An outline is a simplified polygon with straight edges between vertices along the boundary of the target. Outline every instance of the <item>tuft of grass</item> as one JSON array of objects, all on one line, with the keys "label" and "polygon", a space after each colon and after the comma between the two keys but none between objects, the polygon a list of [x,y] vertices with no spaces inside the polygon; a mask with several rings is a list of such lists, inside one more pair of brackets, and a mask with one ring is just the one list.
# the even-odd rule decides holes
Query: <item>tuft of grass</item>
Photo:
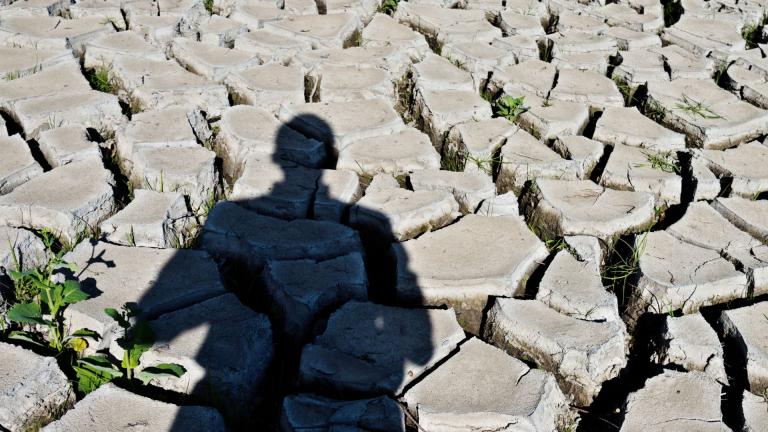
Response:
[{"label": "tuft of grass", "polygon": [[701,102],[695,100],[685,95],[682,95],[682,103],[676,104],[676,108],[693,116],[699,116],[705,119],[723,119],[723,117],[712,111],[711,108],[705,105]]},{"label": "tuft of grass", "polygon": [[628,83],[615,74],[612,79],[624,98],[625,106],[631,106],[634,101],[634,94],[635,92]]},{"label": "tuft of grass", "polygon": [[214,2],[213,0],[203,0],[203,4],[205,8],[208,12],[209,14],[213,14]]},{"label": "tuft of grass", "polygon": [[7,72],[4,77],[5,80],[10,81],[15,80],[21,77],[22,76],[21,71],[17,70]]},{"label": "tuft of grass", "polygon": [[106,93],[111,93],[115,90],[110,77],[109,69],[101,67],[94,70],[93,73],[88,76],[91,85],[95,90]]},{"label": "tuft of grass", "polygon": [[667,110],[660,103],[655,100],[648,98],[643,105],[643,112],[645,116],[653,120],[658,123],[662,122],[666,116]]},{"label": "tuft of grass", "polygon": [[648,163],[643,163],[635,164],[636,167],[645,167],[650,166],[651,168],[660,170],[669,173],[680,174],[681,170],[679,162],[672,154],[672,152],[656,153],[642,151]]},{"label": "tuft of grass", "polygon": [[[636,238],[635,244],[631,244],[623,239],[619,239],[612,249],[610,255],[616,259],[606,265],[603,274],[603,280],[612,292],[618,296],[621,295],[619,299],[620,304],[625,304],[626,300],[627,287],[629,286],[630,278],[638,271],[640,258],[644,254],[647,242],[647,231]],[[629,254],[619,254],[616,250],[623,247],[628,248]]]},{"label": "tuft of grass", "polygon": [[466,162],[474,164],[477,168],[479,170],[489,175],[493,175],[494,166],[501,163],[500,157],[492,156],[494,155],[488,156],[480,157],[469,154],[466,157]]},{"label": "tuft of grass", "polygon": [[511,96],[504,96],[496,101],[493,106],[496,115],[505,118],[509,121],[514,123],[517,120],[518,116],[528,111],[530,108],[524,105],[524,96],[515,97]]},{"label": "tuft of grass", "polygon": [[764,41],[763,35],[763,31],[765,22],[765,16],[759,22],[755,23],[750,23],[744,26],[741,33],[743,39],[745,40],[747,49],[752,49],[758,46],[758,44]]}]

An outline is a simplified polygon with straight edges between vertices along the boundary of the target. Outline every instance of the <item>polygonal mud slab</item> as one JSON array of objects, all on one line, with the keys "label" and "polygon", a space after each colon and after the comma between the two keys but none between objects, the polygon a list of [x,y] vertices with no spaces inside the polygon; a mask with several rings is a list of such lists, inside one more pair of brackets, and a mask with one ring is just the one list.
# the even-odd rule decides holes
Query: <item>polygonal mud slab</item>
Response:
[{"label": "polygonal mud slab", "polygon": [[246,157],[242,174],[235,183],[228,198],[242,206],[268,216],[284,219],[294,219],[307,218],[316,192],[320,171],[299,166],[286,161],[280,165],[269,159],[264,160],[263,156],[254,154]]},{"label": "polygonal mud slab", "polygon": [[200,37],[200,41],[206,43],[216,46],[227,47],[233,47],[234,41],[241,34],[248,32],[247,26],[231,19],[213,14],[210,19],[200,26],[198,30]]},{"label": "polygonal mud slab", "polygon": [[689,205],[684,216],[678,221],[667,229],[670,234],[686,242],[718,252],[721,256],[739,265],[740,270],[746,273],[750,281],[752,295],[761,295],[768,292],[768,247],[762,243],[736,227],[713,208],[703,202],[699,202]]},{"label": "polygonal mud slab", "polygon": [[443,191],[451,193],[459,204],[463,213],[473,213],[481,202],[496,195],[495,187],[490,177],[482,173],[474,172],[457,172],[441,170],[421,170],[412,173],[409,177],[410,183],[415,191]]},{"label": "polygonal mud slab", "polygon": [[373,432],[405,432],[404,415],[399,405],[391,399],[383,396],[372,399],[367,399],[348,401],[336,400],[310,394],[299,394],[286,397],[283,401],[281,420],[281,429],[290,432],[299,432],[314,428],[319,425],[332,430],[361,429]]},{"label": "polygonal mud slab", "polygon": [[202,243],[204,248],[217,257],[234,259],[243,262],[253,270],[260,271],[266,259],[279,260],[307,259],[322,260],[362,251],[362,246],[357,232],[343,225],[323,221],[301,220],[286,221],[261,215],[231,202],[219,202],[211,211],[204,226]]},{"label": "polygonal mud slab", "polygon": [[535,95],[527,94],[516,89],[511,85],[505,87],[505,94],[516,96],[525,95],[526,106],[529,106],[529,110],[521,114],[518,118],[518,124],[532,134],[543,140],[550,140],[562,137],[582,134],[590,121],[590,110],[588,105],[581,103],[542,99]]},{"label": "polygonal mud slab", "polygon": [[451,430],[494,430],[503,431],[522,430],[541,431],[560,430],[571,423],[573,417],[566,398],[558,387],[551,375],[540,370],[532,369],[521,361],[509,356],[499,349],[487,344],[473,337],[461,345],[458,352],[425,378],[406,392],[404,398],[409,410],[418,421],[420,427],[430,431]]},{"label": "polygonal mud slab", "polygon": [[301,52],[312,50],[312,45],[309,41],[301,40],[287,36],[278,35],[264,29],[256,30],[252,29],[250,32],[240,35],[235,39],[234,46],[235,48],[256,53],[262,58],[265,63],[278,63],[282,64],[290,62],[295,56]]},{"label": "polygonal mud slab", "polygon": [[618,302],[615,295],[607,291],[603,285],[599,268],[591,261],[579,261],[567,250],[560,250],[550,264],[539,285],[536,299],[562,314],[587,321],[609,321],[621,324],[618,309]]},{"label": "polygonal mud slab", "polygon": [[96,91],[89,90],[84,92],[75,92],[71,93],[63,91],[55,95],[42,96],[16,101],[10,104],[9,113],[16,123],[20,125],[27,138],[37,138],[41,132],[50,129],[67,126],[81,126],[99,131],[103,134],[112,133],[126,121],[116,96]]},{"label": "polygonal mud slab", "polygon": [[491,118],[492,112],[490,104],[474,91],[456,90],[418,90],[415,95],[414,108],[414,114],[422,122],[424,131],[429,135],[435,148],[440,150],[448,133],[452,127],[463,122],[487,120]]},{"label": "polygonal mud slab", "polygon": [[694,15],[683,14],[680,20],[672,26],[665,29],[661,35],[663,41],[670,45],[676,45],[696,56],[703,57],[710,57],[720,61],[726,62],[731,59],[734,54],[745,49],[745,41],[739,32],[740,26],[735,25],[731,20],[718,18],[717,16],[698,17]]},{"label": "polygonal mud slab", "polygon": [[130,175],[130,180],[135,188],[152,190],[162,192],[172,191],[179,192],[188,197],[193,211],[197,213],[214,200],[218,183],[218,178],[215,165],[216,153],[201,146],[176,148],[170,147],[155,147],[143,146],[135,151],[133,155],[133,168]]},{"label": "polygonal mud slab", "polygon": [[35,73],[57,64],[68,62],[72,62],[74,59],[71,51],[64,49],[40,49],[17,47],[0,47],[0,76],[9,81],[30,74]]},{"label": "polygonal mud slab", "polygon": [[712,204],[713,208],[726,218],[730,222],[737,227],[764,242],[768,242],[768,203],[764,200],[753,200],[737,197],[729,198],[717,198]]},{"label": "polygonal mud slab", "polygon": [[494,68],[493,74],[488,84],[490,91],[497,92],[504,89],[504,93],[514,96],[518,96],[522,92],[533,94],[542,98],[546,98],[555,82],[557,71],[556,67],[549,63],[536,59],[525,61],[519,64],[511,66],[498,67]]},{"label": "polygonal mud slab", "polygon": [[138,424],[152,430],[173,430],[177,428],[184,430],[202,430],[217,432],[226,430],[223,418],[215,409],[201,406],[179,406],[154,400],[135,394],[111,384],[105,384],[76,404],[75,408],[66,413],[63,417],[42,429],[46,432],[64,432],[74,430],[85,432],[95,432],[109,430],[123,430],[135,428]]},{"label": "polygonal mud slab", "polygon": [[4,137],[0,136],[0,152],[4,155],[0,161],[0,196],[8,193],[18,186],[43,173],[43,169],[35,160],[28,145],[20,135],[16,134],[9,137]]},{"label": "polygonal mud slab", "polygon": [[325,143],[327,147],[332,148],[337,152],[356,140],[377,136],[390,135],[405,129],[405,125],[400,117],[386,100],[381,98],[344,102],[329,102],[298,104],[283,104],[280,109],[278,118],[290,127],[309,137]]},{"label": "polygonal mud slab", "polygon": [[723,348],[714,329],[710,326],[701,314],[693,314],[680,317],[672,317],[666,316],[653,360],[664,365],[677,365],[688,371],[699,371],[705,373],[715,380],[724,385],[728,385],[728,378],[725,370]]},{"label": "polygonal mud slab", "polygon": [[298,163],[310,167],[319,166],[324,159],[326,154],[324,144],[320,141],[309,138],[275,119],[272,114],[259,108],[243,105],[237,105],[227,109],[218,123],[219,129],[216,139],[217,153],[223,158],[223,173],[231,181],[236,180],[242,172],[246,158],[251,154],[263,157],[271,157],[276,164],[281,159]]},{"label": "polygonal mud slab", "polygon": [[686,134],[690,142],[706,149],[724,149],[744,143],[768,132],[768,113],[740,100],[737,96],[720,88],[712,80],[684,79],[669,81],[653,81],[648,83],[648,95],[652,107],[661,114],[663,125]]},{"label": "polygonal mud slab", "polygon": [[614,69],[612,78],[629,86],[631,92],[650,81],[657,80],[668,80],[669,76],[667,72],[664,68],[663,56],[653,50],[644,49],[640,50],[625,52],[621,52],[622,63]]},{"label": "polygonal mud slab", "polygon": [[621,26],[614,26],[605,31],[603,34],[615,40],[617,44],[618,49],[622,51],[628,51],[640,49],[657,48],[661,48],[662,43],[658,35],[635,31]]},{"label": "polygonal mud slab", "polygon": [[424,190],[410,191],[403,188],[369,191],[350,209],[350,225],[360,230],[367,231],[383,239],[399,241],[409,240],[426,232],[436,230],[454,221],[459,215],[459,205],[450,192],[438,190]]},{"label": "polygonal mud slab", "polygon": [[446,304],[456,309],[459,321],[466,330],[479,335],[484,308],[488,301],[488,296],[511,296],[521,294],[527,278],[548,255],[546,247],[527,227],[521,217],[515,215],[490,217],[467,215],[458,222],[440,230],[423,235],[417,239],[391,245],[397,260],[397,297],[403,301],[420,304],[437,306]]},{"label": "polygonal mud slab", "polygon": [[77,64],[72,62],[66,62],[45,69],[37,73],[8,81],[0,81],[0,106],[8,110],[13,103],[24,99],[57,94],[63,92],[86,92],[91,89]]},{"label": "polygonal mud slab", "polygon": [[668,232],[658,231],[638,236],[634,246],[635,253],[639,256],[640,281],[629,300],[628,315],[635,317],[645,311],[659,314],[673,312],[681,308],[684,314],[694,313],[701,307],[746,297],[748,293],[748,281],[746,275],[736,270],[733,264],[721,257],[718,252],[693,245],[679,240]]},{"label": "polygonal mud slab", "polygon": [[331,315],[324,333],[316,338],[315,342],[305,346],[302,352],[299,377],[301,383],[313,388],[327,388],[363,394],[400,394],[404,388],[449,354],[465,336],[455,317],[454,310],[418,309],[406,309],[364,302],[350,301]]},{"label": "polygonal mud slab", "polygon": [[364,176],[373,176],[379,173],[388,173],[398,177],[419,170],[438,170],[440,166],[440,155],[433,147],[428,136],[414,128],[409,127],[401,131],[387,135],[360,139],[340,150],[336,168],[340,170],[350,170]]},{"label": "polygonal mud slab", "polygon": [[69,327],[75,329],[88,328],[101,334],[100,348],[107,347],[112,340],[118,325],[103,312],[105,308],[119,309],[127,303],[137,303],[143,317],[150,318],[185,307],[224,293],[224,288],[219,278],[216,264],[206,252],[194,250],[170,250],[117,246],[102,242],[96,243],[85,241],[66,256],[67,261],[73,263],[77,269],[75,275],[90,298],[66,308],[65,315]]},{"label": "polygonal mud slab", "polygon": [[40,150],[48,164],[54,168],[76,161],[80,161],[89,158],[101,158],[101,152],[97,143],[90,141],[87,130],[83,127],[74,126],[51,129],[42,132],[37,140]]},{"label": "polygonal mud slab", "polygon": [[15,46],[42,49],[72,49],[77,53],[82,53],[82,47],[84,43],[93,38],[103,34],[114,32],[113,26],[100,17],[91,17],[76,19],[66,19],[59,17],[38,15],[40,16],[5,16],[0,24],[0,41],[7,46]]},{"label": "polygonal mud slab", "polygon": [[768,389],[768,319],[765,318],[768,313],[768,302],[763,301],[753,305],[730,310],[723,311],[720,318],[723,327],[727,336],[736,342],[746,360],[746,371],[750,391],[763,395]]},{"label": "polygonal mud slab", "polygon": [[431,90],[436,91],[442,90],[475,91],[473,80],[471,74],[463,70],[458,68],[448,60],[432,53],[428,53],[423,60],[413,65],[413,80],[415,87],[421,91]]},{"label": "polygonal mud slab", "polygon": [[435,6],[403,4],[395,13],[394,18],[400,22],[409,25],[415,30],[426,35],[434,42],[441,45],[450,42],[465,42],[476,41],[489,43],[495,38],[500,38],[502,34],[501,30],[491,25],[486,18],[483,10],[472,10],[450,9]]},{"label": "polygonal mud slab", "polygon": [[3,366],[0,376],[0,427],[11,432],[21,432],[37,428],[53,419],[55,415],[67,409],[74,401],[74,394],[66,375],[60,370],[55,358],[41,356],[20,347],[0,342],[0,360]]},{"label": "polygonal mud slab", "polygon": [[605,147],[601,142],[581,136],[575,135],[559,136],[552,145],[553,149],[557,152],[564,158],[576,163],[576,176],[581,179],[589,178],[593,171],[597,166],[603,155]]},{"label": "polygonal mud slab", "polygon": [[670,77],[672,80],[680,78],[702,79],[706,80],[710,79],[716,73],[716,67],[713,59],[705,56],[700,56],[692,53],[677,45],[668,45],[663,47],[655,48],[653,50],[662,54],[665,63],[669,68]]},{"label": "polygonal mud slab", "polygon": [[261,61],[256,54],[250,52],[211,45],[203,42],[199,42],[185,38],[176,38],[171,45],[170,52],[177,61],[188,70],[215,82],[222,82],[229,73],[240,71],[259,65]]},{"label": "polygonal mud slab", "polygon": [[565,158],[532,135],[522,129],[518,129],[515,133],[508,137],[505,144],[501,149],[499,173],[497,179],[497,188],[501,191],[513,191],[518,194],[522,192],[526,184],[531,181],[550,178],[568,180],[578,180],[578,175],[584,171],[580,163]]},{"label": "polygonal mud slab", "polygon": [[350,46],[354,35],[359,32],[362,26],[358,16],[350,13],[339,13],[341,14],[318,15],[294,15],[278,21],[264,23],[264,29],[274,34],[293,38],[310,43],[313,49],[326,48],[341,48]]},{"label": "polygonal mud slab", "polygon": [[639,112],[636,107],[623,108],[611,107],[604,111],[596,124],[593,139],[612,145],[621,144],[649,149],[662,152],[667,151],[685,150],[685,136],[665,128],[659,125]]},{"label": "polygonal mud slab", "polygon": [[618,191],[605,188],[587,180],[579,181],[547,180],[536,180],[535,196],[536,206],[531,212],[530,221],[536,226],[549,232],[554,238],[569,235],[587,235],[594,236],[606,241],[627,233],[640,232],[653,225],[655,198],[650,194],[643,192]]},{"label": "polygonal mud slab", "polygon": [[130,56],[157,61],[162,61],[166,60],[165,56],[162,51],[145,41],[143,37],[136,32],[132,31],[122,31],[122,32],[107,34],[99,36],[89,41],[85,45],[85,53],[83,63],[85,69],[109,68],[117,56]]},{"label": "polygonal mud slab", "polygon": [[583,103],[589,106],[591,111],[602,111],[610,107],[624,107],[624,99],[613,81],[606,77],[594,72],[565,69],[559,72],[557,83],[550,93],[549,97],[555,100]]},{"label": "polygonal mud slab", "polygon": [[[273,339],[270,323],[266,315],[258,313],[241,304],[234,294],[228,293],[161,316],[149,322],[155,335],[153,347],[143,354],[137,372],[164,363],[181,364],[187,371],[182,377],[159,377],[151,380],[150,384],[170,391],[193,396],[216,407],[229,419],[235,420],[264,397],[266,372],[273,358]],[[123,349],[113,340],[109,351],[117,358],[123,358]]]},{"label": "polygonal mud slab", "polygon": [[49,258],[46,248],[42,241],[32,232],[22,229],[7,227],[0,227],[0,276],[7,275],[9,271],[24,271],[39,267],[46,264]]},{"label": "polygonal mud slab", "polygon": [[377,13],[363,30],[360,44],[364,47],[379,47],[396,46],[398,50],[406,52],[414,60],[420,60],[431,51],[427,42],[424,36],[397,22],[388,15],[381,13]]},{"label": "polygonal mud slab", "polygon": [[104,168],[100,159],[90,158],[85,160],[71,163],[40,175],[18,187],[12,192],[0,197],[0,224],[10,226],[37,229],[49,228],[66,241],[72,241],[85,232],[91,230],[115,211],[115,206],[113,189],[114,181],[112,173]]},{"label": "polygonal mud slab", "polygon": [[680,203],[681,201],[683,179],[680,175],[680,165],[676,153],[658,153],[652,150],[644,150],[640,148],[621,144],[615,144],[602,173],[600,177],[600,184],[607,187],[616,189],[652,193],[656,198],[658,202],[657,206],[661,208]]},{"label": "polygonal mud slab", "polygon": [[129,246],[164,248],[182,248],[186,243],[188,231],[195,222],[183,196],[180,192],[160,192],[141,189],[135,189],[133,201],[120,211],[100,224],[100,230],[105,239],[113,243]]},{"label": "polygonal mud slab", "polygon": [[366,301],[368,297],[367,292],[368,281],[362,256],[359,252],[324,261],[305,260],[285,261],[268,261],[262,275],[267,290],[272,300],[271,307],[273,314],[277,317],[281,334],[298,346],[310,332],[315,321],[321,314],[328,312],[350,300]]},{"label": "polygonal mud slab", "polygon": [[344,102],[377,98],[383,98],[393,106],[397,103],[395,87],[388,72],[378,68],[358,65],[352,66],[323,65],[312,72],[316,80],[313,92],[309,95],[310,99],[326,102]]},{"label": "polygonal mud slab", "polygon": [[516,133],[519,128],[504,118],[500,117],[482,121],[462,123],[451,129],[447,138],[444,152],[448,160],[452,159],[457,166],[451,168],[467,171],[479,171],[488,174],[492,174],[494,157],[499,148],[505,143],[508,138]]},{"label": "polygonal mud slab", "polygon": [[162,109],[178,105],[195,105],[212,117],[220,116],[228,104],[228,95],[226,87],[205,79],[186,70],[174,61],[156,61],[139,58],[122,56],[115,59],[110,74],[116,87],[126,92],[124,101],[130,105],[133,112]]},{"label": "polygonal mud slab", "polygon": [[749,198],[753,198],[760,193],[768,191],[768,168],[762,163],[768,155],[768,146],[755,141],[722,151],[716,150],[694,150],[694,159],[700,158],[709,169],[713,173],[719,178],[731,178],[729,185],[729,194]]},{"label": "polygonal mud slab", "polygon": [[234,101],[244,104],[256,106],[275,114],[279,111],[279,107],[283,102],[300,104],[305,102],[304,93],[304,75],[298,67],[278,64],[267,64],[250,68],[231,72],[224,81]]},{"label": "polygonal mud slab", "polygon": [[731,430],[722,421],[722,415],[720,407],[722,386],[703,373],[699,372],[691,372],[685,373],[666,370],[661,374],[648,379],[642,389],[630,394],[625,406],[626,415],[620,432],[638,432],[652,430],[663,432],[686,431],[713,432],[726,432]]},{"label": "polygonal mud slab", "polygon": [[555,374],[562,389],[575,399],[576,405],[585,406],[590,404],[600,391],[603,383],[617,376],[626,365],[628,337],[622,322],[601,322],[585,321],[561,314],[536,300],[521,300],[505,298],[496,298],[495,303],[488,313],[485,335],[491,342],[516,356],[528,356],[540,367]]},{"label": "polygonal mud slab", "polygon": [[444,45],[441,50],[441,55],[449,59],[461,68],[470,72],[475,84],[475,88],[480,89],[492,71],[498,66],[504,66],[516,64],[515,56],[501,47],[490,45],[484,42],[474,41],[469,41],[465,42],[457,42]]},{"label": "polygonal mud slab", "polygon": [[756,395],[745,390],[743,394],[742,408],[745,420],[745,432],[759,432],[768,422],[768,402],[765,397]]},{"label": "polygonal mud slab", "polygon": [[518,198],[513,192],[507,192],[507,193],[495,196],[487,199],[482,202],[475,213],[482,216],[494,216],[519,215],[519,209]]}]

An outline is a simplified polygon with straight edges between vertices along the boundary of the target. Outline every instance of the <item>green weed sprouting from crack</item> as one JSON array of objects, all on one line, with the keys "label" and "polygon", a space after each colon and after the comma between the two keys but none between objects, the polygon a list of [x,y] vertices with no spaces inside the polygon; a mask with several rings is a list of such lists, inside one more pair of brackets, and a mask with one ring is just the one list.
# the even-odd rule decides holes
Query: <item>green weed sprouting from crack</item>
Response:
[{"label": "green weed sprouting from crack", "polygon": [[643,105],[643,111],[645,116],[649,118],[657,123],[661,123],[666,117],[667,111],[658,101],[648,98]]},{"label": "green weed sprouting from crack", "polygon": [[203,4],[206,10],[209,14],[213,14],[214,4],[214,0],[203,0]]},{"label": "green weed sprouting from crack", "polygon": [[[634,246],[623,239],[619,239],[612,248],[609,255],[615,257],[615,261],[607,264],[604,268],[602,277],[612,292],[618,296],[620,294],[620,304],[625,304],[626,300],[626,293],[630,278],[638,271],[640,260],[646,249],[648,231],[647,231],[636,237]],[[629,256],[625,256],[617,252],[617,248],[622,247],[628,247],[630,251]]]},{"label": "green weed sprouting from crack", "polygon": [[758,46],[758,44],[764,42],[763,32],[766,20],[766,16],[764,14],[759,21],[755,23],[750,23],[745,25],[742,29],[741,34],[746,43],[746,49],[752,49]]},{"label": "green weed sprouting from crack", "polygon": [[679,162],[672,156],[672,152],[654,153],[644,151],[641,153],[645,156],[648,163],[639,163],[635,164],[635,167],[648,167],[660,170],[667,173],[680,174],[681,170]]},{"label": "green weed sprouting from crack", "polygon": [[489,155],[491,156],[478,156],[467,154],[466,157],[466,163],[470,162],[474,164],[477,169],[491,176],[493,173],[494,166],[502,163],[501,158],[498,156]]},{"label": "green weed sprouting from crack", "polygon": [[520,115],[528,111],[530,108],[524,105],[525,100],[524,96],[515,97],[511,96],[505,96],[498,99],[493,106],[495,113],[497,116],[506,118],[510,122],[514,123]]},{"label": "green weed sprouting from crack", "polygon": [[705,105],[701,102],[695,100],[685,95],[682,95],[682,103],[675,104],[676,108],[687,113],[692,116],[699,116],[705,119],[723,119],[725,118],[712,111],[711,108]]},{"label": "green weed sprouting from crack", "polygon": [[729,63],[723,63],[718,66],[718,68],[714,78],[715,83],[720,87],[724,87],[726,84],[727,71],[730,65]]},{"label": "green weed sprouting from crack", "polygon": [[93,73],[88,76],[91,85],[95,90],[106,93],[111,93],[115,90],[110,76],[110,72],[108,68],[101,67],[94,70]]},{"label": "green weed sprouting from crack", "polygon": [[615,75],[611,78],[624,98],[625,106],[631,106],[634,101],[634,94],[635,92],[629,84],[617,75]]},{"label": "green weed sprouting from crack", "polygon": [[397,9],[400,0],[384,0],[378,8],[378,12],[384,13],[390,16],[394,14]]},{"label": "green weed sprouting from crack", "polygon": [[22,75],[21,71],[17,70],[7,72],[4,77],[5,80],[10,81],[15,80],[21,77]]}]

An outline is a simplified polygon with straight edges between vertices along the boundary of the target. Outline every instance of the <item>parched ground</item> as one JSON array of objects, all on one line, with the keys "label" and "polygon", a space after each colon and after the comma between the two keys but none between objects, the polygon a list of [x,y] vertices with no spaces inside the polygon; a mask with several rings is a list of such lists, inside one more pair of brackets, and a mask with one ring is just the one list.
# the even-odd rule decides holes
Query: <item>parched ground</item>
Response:
[{"label": "parched ground", "polygon": [[[599,1],[547,0],[87,0],[0,0],[0,430],[91,431],[283,430],[288,431],[624,431],[768,431],[768,51],[764,0]],[[20,323],[7,311],[26,300],[12,271],[42,268],[59,249],[72,270],[55,276],[78,280],[88,298],[67,306],[60,318],[69,335],[83,328],[99,333],[70,344],[60,355],[46,347],[46,328]],[[154,335],[134,373],[142,377],[168,363],[184,368],[181,377],[116,378],[89,393],[74,368],[84,356],[107,355],[118,369],[125,352],[125,334],[103,310],[131,304]]]}]

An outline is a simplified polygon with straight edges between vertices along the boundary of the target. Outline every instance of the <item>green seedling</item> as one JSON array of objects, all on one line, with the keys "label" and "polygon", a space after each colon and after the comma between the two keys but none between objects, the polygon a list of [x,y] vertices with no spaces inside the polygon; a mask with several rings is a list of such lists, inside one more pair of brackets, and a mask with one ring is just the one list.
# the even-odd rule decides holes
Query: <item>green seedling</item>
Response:
[{"label": "green seedling", "polygon": [[669,173],[680,174],[681,168],[678,161],[673,157],[671,152],[659,153],[652,153],[643,151],[643,154],[648,162],[649,163],[643,163],[635,164],[636,167],[649,167]]},{"label": "green seedling", "polygon": [[378,11],[389,15],[393,15],[395,11],[396,11],[398,6],[399,0],[384,0],[380,6]]},{"label": "green seedling", "polygon": [[613,249],[612,254],[616,257],[615,261],[606,265],[604,270],[603,277],[613,292],[621,295],[620,302],[624,305],[626,298],[626,290],[629,283],[630,277],[636,273],[639,267],[640,259],[645,251],[647,240],[647,232],[637,237],[634,246],[624,240],[620,239],[621,244],[629,248],[630,252],[628,256],[624,256],[615,252],[617,244]]},{"label": "green seedling", "polygon": [[505,96],[496,101],[494,107],[496,115],[505,118],[511,122],[515,122],[518,116],[528,111],[530,108],[524,105],[524,96],[515,97],[509,96]]},{"label": "green seedling", "polygon": [[91,85],[95,90],[106,93],[112,93],[114,89],[112,83],[109,70],[106,68],[97,68],[93,73],[88,76]]},{"label": "green seedling", "polygon": [[713,112],[710,107],[706,106],[702,103],[686,96],[685,94],[681,97],[683,98],[682,103],[676,104],[676,108],[687,113],[692,116],[699,116],[705,119],[723,119],[723,117]]},{"label": "green seedling", "polygon": [[649,99],[645,102],[643,111],[646,116],[651,119],[658,123],[662,122],[666,116],[666,109],[658,102],[652,99]]}]

